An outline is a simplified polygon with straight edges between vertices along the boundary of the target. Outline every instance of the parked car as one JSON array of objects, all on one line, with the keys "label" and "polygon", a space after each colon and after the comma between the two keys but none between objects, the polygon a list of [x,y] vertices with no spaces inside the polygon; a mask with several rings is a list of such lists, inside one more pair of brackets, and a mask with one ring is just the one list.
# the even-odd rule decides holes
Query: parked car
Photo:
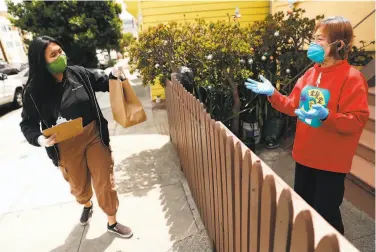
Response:
[{"label": "parked car", "polygon": [[1,64],[1,61],[0,63],[1,67],[0,68],[0,73],[1,73],[5,74],[9,76],[10,75],[14,75],[18,74],[18,73],[26,68],[28,68],[28,64],[26,63],[21,63]]},{"label": "parked car", "polygon": [[19,70],[17,68],[9,66],[5,66],[4,68],[0,69],[0,73],[8,75],[15,75],[19,73]]},{"label": "parked car", "polygon": [[3,60],[0,60],[0,69],[5,68],[3,67],[7,67],[5,66],[9,64],[5,61]]},{"label": "parked car", "polygon": [[18,75],[7,76],[9,75],[2,73],[0,73],[0,106],[8,104],[12,104],[13,107],[18,108],[23,106],[22,98],[23,88],[22,82]]}]

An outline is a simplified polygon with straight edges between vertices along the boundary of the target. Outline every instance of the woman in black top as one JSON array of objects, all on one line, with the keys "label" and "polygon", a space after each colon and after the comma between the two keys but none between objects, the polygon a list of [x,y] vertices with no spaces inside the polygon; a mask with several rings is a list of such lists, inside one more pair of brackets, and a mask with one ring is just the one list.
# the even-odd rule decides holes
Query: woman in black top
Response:
[{"label": "woman in black top", "polygon": [[[96,91],[109,92],[109,78],[115,78],[122,69],[115,66],[110,77],[103,75],[96,75],[90,71],[80,66],[67,66],[67,58],[59,42],[52,38],[45,36],[35,38],[30,45],[28,53],[29,67],[29,76],[23,96],[24,104],[22,114],[21,129],[28,142],[33,145],[45,147],[48,155],[54,164],[60,168],[64,177],[70,184],[71,192],[79,203],[85,205],[80,220],[81,225],[86,225],[91,217],[93,210],[91,198],[93,194],[91,181],[95,190],[99,205],[108,216],[108,231],[129,239],[132,235],[131,229],[117,222],[116,215],[118,204],[117,194],[114,188],[113,169],[113,163],[109,141],[108,121],[103,117],[95,95]],[[55,144],[55,136],[45,137],[41,134],[40,125],[43,130],[51,127],[63,120],[72,120],[80,117],[83,119],[84,130],[82,134],[59,143]]]}]

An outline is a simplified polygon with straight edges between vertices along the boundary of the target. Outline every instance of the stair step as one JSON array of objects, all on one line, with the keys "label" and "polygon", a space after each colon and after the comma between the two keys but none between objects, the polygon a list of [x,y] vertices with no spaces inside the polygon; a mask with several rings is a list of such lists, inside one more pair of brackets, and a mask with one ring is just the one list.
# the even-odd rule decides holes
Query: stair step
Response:
[{"label": "stair step", "polygon": [[356,178],[350,174],[347,174],[345,181],[345,192],[344,197],[355,206],[355,207],[364,212],[373,219],[375,219],[375,201],[374,190],[362,183]]},{"label": "stair step", "polygon": [[375,163],[375,133],[371,131],[364,129],[360,138],[360,139],[356,152],[356,154],[360,156],[370,162]]},{"label": "stair step", "polygon": [[375,96],[375,87],[369,87],[369,91],[368,91],[371,95]]},{"label": "stair step", "polygon": [[369,87],[368,90],[368,104],[371,106],[375,106],[375,87]]},{"label": "stair step", "polygon": [[365,126],[365,129],[370,131],[374,131],[375,129],[375,121],[373,120],[368,120]]},{"label": "stair step", "polygon": [[375,76],[375,59],[372,59],[368,64],[361,68],[360,72],[362,73],[367,81],[367,82],[372,78]]},{"label": "stair step", "polygon": [[375,106],[371,105],[369,105],[369,110],[370,114],[369,119],[366,124],[365,127],[365,129],[370,130],[368,131],[374,132],[375,130]]},{"label": "stair step", "polygon": [[370,115],[369,119],[375,121],[375,106],[373,105],[369,105],[369,109]]},{"label": "stair step", "polygon": [[360,143],[366,147],[367,148],[371,150],[375,151],[375,132],[374,132],[367,130],[363,130],[363,131],[360,138]]},{"label": "stair step", "polygon": [[360,180],[360,181],[373,189],[375,189],[375,168],[373,163],[369,162],[361,157],[357,155],[355,155],[353,159],[352,166],[350,173],[352,175],[356,178]]}]

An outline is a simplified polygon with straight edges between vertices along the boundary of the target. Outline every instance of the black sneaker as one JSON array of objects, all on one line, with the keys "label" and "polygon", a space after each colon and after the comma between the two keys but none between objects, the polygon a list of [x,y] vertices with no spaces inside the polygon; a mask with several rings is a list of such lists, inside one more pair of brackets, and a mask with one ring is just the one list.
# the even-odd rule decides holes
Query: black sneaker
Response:
[{"label": "black sneaker", "polygon": [[84,226],[87,225],[92,216],[93,212],[93,203],[89,208],[85,207],[83,209],[80,220],[80,224]]},{"label": "black sneaker", "polygon": [[133,235],[132,230],[130,228],[119,223],[112,224],[114,225],[109,226],[109,224],[107,224],[108,232],[114,233],[115,234],[123,238],[131,238]]}]

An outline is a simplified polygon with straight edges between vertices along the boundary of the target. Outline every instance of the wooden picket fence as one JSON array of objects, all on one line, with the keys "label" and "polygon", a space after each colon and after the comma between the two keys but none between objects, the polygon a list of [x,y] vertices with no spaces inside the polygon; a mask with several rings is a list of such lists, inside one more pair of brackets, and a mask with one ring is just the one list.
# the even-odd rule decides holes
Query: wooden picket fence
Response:
[{"label": "wooden picket fence", "polygon": [[358,250],[330,225],[312,208],[304,201],[278,176],[240,141],[222,124],[211,119],[201,103],[185,90],[181,84],[173,76],[173,81],[166,81],[166,101],[171,139],[177,150],[183,171],[188,181],[194,199],[216,252],[315,252],[352,252]]}]

